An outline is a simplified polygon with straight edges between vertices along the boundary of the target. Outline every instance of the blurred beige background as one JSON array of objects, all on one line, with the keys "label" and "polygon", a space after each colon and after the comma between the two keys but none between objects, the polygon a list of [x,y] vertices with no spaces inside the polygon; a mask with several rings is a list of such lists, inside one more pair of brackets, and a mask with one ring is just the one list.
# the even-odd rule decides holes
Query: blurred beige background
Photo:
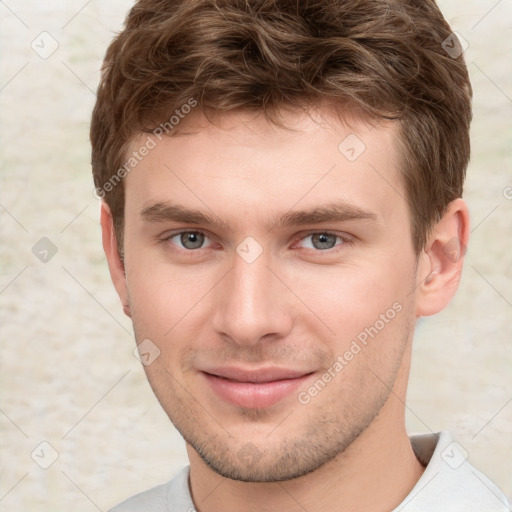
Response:
[{"label": "blurred beige background", "polygon": [[[101,246],[98,218],[99,204],[92,194],[88,126],[102,57],[114,32],[119,30],[130,0],[13,1],[0,2],[1,43],[0,80],[1,179],[0,196],[1,249],[0,260],[1,349],[0,354],[0,511],[103,511],[132,494],[168,480],[187,463],[184,443],[160,408],[134,355],[131,325],[123,315],[109,277]],[[474,88],[473,156],[464,193],[471,210],[473,231],[459,293],[444,313],[421,321],[416,335],[408,405],[408,429],[414,433],[449,429],[469,454],[469,460],[512,497],[512,153],[512,68],[512,0],[443,0],[439,4],[454,29],[470,44],[465,53]]]}]

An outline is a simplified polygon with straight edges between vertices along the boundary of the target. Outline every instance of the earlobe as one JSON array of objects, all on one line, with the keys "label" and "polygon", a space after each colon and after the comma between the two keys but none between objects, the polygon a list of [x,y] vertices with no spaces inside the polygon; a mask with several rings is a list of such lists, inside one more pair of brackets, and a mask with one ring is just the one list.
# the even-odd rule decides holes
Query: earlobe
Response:
[{"label": "earlobe", "polygon": [[104,250],[107,260],[112,281],[123,306],[123,311],[127,316],[131,316],[124,264],[119,254],[117,240],[114,228],[112,215],[109,206],[102,200],[100,219],[102,231],[102,241]]},{"label": "earlobe", "polygon": [[434,227],[419,260],[417,278],[420,283],[417,289],[416,316],[429,316],[440,312],[450,301],[457,290],[461,275],[464,257],[469,239],[469,214],[467,206],[463,199],[459,198],[450,203],[441,219]]}]

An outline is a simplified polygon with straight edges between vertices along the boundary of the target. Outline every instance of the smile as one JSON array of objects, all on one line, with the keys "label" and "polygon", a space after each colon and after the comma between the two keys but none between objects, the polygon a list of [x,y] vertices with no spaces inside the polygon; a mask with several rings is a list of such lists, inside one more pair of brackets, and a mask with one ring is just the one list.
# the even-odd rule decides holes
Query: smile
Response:
[{"label": "smile", "polygon": [[201,372],[213,392],[223,400],[233,405],[246,408],[258,409],[270,407],[296,391],[314,372],[307,373],[273,368],[252,372],[231,368],[206,371]]}]

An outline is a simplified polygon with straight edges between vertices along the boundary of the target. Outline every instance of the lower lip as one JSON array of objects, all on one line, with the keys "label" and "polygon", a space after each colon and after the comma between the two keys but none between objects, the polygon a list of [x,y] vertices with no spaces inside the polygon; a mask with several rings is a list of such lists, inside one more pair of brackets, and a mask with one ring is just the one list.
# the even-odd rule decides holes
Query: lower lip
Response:
[{"label": "lower lip", "polygon": [[226,401],[234,405],[246,408],[266,408],[276,404],[299,388],[313,374],[308,374],[298,378],[261,383],[252,383],[233,381],[202,372],[211,387],[216,394]]}]

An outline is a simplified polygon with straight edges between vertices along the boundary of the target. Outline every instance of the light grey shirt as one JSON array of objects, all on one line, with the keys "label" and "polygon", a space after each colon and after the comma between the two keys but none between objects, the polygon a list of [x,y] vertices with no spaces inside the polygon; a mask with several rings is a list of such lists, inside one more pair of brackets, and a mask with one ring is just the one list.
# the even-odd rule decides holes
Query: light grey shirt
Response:
[{"label": "light grey shirt", "polygon": [[[512,509],[505,496],[494,483],[473,467],[467,460],[467,453],[461,445],[453,440],[448,432],[444,431],[436,434],[415,435],[409,438],[417,458],[426,468],[423,474],[409,494],[402,503],[391,512],[512,512]],[[196,512],[189,488],[189,466],[185,466],[176,477],[167,483],[136,495],[110,510],[110,512]]]}]

